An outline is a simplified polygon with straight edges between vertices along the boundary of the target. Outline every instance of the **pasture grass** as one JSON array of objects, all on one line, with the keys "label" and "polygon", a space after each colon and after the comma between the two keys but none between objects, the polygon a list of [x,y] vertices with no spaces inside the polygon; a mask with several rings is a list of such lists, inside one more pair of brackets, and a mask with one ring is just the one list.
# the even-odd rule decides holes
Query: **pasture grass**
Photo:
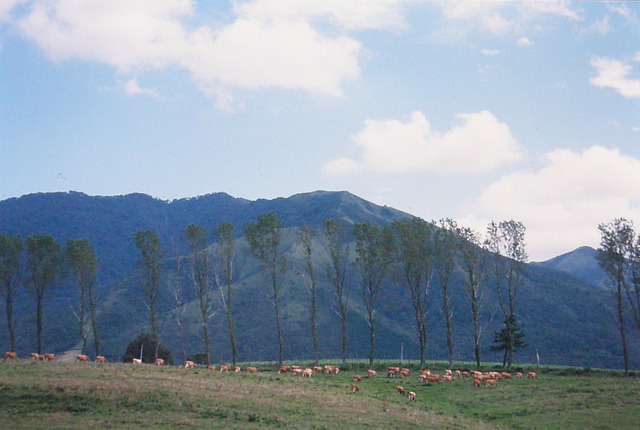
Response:
[{"label": "pasture grass", "polygon": [[[258,365],[259,374],[213,372],[201,367],[194,369],[116,364],[72,363],[0,360],[0,428],[24,429],[39,428],[58,429],[103,428],[271,428],[304,429],[364,428],[503,429],[640,429],[640,382],[637,377],[623,378],[616,372],[555,367],[543,368],[537,380],[501,381],[498,387],[476,388],[468,378],[441,384],[421,385],[415,374],[407,378],[388,378],[382,375],[359,382],[360,392],[350,393],[351,377],[355,374],[366,374],[366,361],[349,361],[347,370],[337,375],[318,375],[308,378],[278,373],[273,363],[245,363],[241,365]],[[397,384],[417,393],[417,401],[412,403],[394,391]],[[398,363],[381,361],[377,365],[378,371]],[[440,372],[444,363],[430,363],[431,369]],[[468,368],[468,363],[460,363],[456,368]]]}]

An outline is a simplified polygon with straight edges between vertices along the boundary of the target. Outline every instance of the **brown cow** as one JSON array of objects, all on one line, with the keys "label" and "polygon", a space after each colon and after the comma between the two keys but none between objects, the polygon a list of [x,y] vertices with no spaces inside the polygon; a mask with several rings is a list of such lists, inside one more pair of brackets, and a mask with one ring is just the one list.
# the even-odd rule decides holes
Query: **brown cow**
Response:
[{"label": "brown cow", "polygon": [[16,352],[5,352],[5,359],[17,359],[18,357]]},{"label": "brown cow", "polygon": [[340,371],[339,367],[334,365],[325,365],[324,368],[324,372],[322,373],[329,374],[338,374]]},{"label": "brown cow", "polygon": [[165,365],[165,361],[161,358],[156,358],[155,363],[156,366],[163,366]]},{"label": "brown cow", "polygon": [[482,382],[480,379],[476,378],[474,378],[474,386],[479,387],[481,386],[481,382]]},{"label": "brown cow", "polygon": [[97,356],[95,360],[96,363],[107,363],[107,359],[103,356]]},{"label": "brown cow", "polygon": [[132,361],[133,364],[137,364],[141,365],[142,364],[142,360],[141,359],[133,358]]},{"label": "brown cow", "polygon": [[371,369],[367,371],[368,375],[368,377],[375,377],[376,375],[376,371]]},{"label": "brown cow", "polygon": [[406,368],[402,368],[400,372],[401,376],[405,377],[409,377],[411,374],[410,369]]},{"label": "brown cow", "polygon": [[216,371],[216,370],[215,366],[211,365],[210,364],[207,368],[207,369],[212,371]]},{"label": "brown cow", "polygon": [[360,375],[354,375],[352,378],[353,381],[356,382],[361,382],[363,379],[364,378]]},{"label": "brown cow", "polygon": [[258,371],[259,370],[255,367],[247,367],[246,370],[248,373],[257,373]]},{"label": "brown cow", "polygon": [[45,353],[44,356],[43,355],[45,361],[54,361],[55,357],[55,354],[51,353]]},{"label": "brown cow", "polygon": [[195,362],[187,360],[185,363],[184,367],[187,368],[195,368],[198,366],[195,363]]},{"label": "brown cow", "polygon": [[291,366],[290,366],[282,365],[284,366],[280,366],[279,369],[278,373],[287,373],[292,371]]},{"label": "brown cow", "polygon": [[33,360],[39,360],[39,354],[35,353],[31,353],[30,358]]},{"label": "brown cow", "polygon": [[460,370],[455,370],[454,373],[456,378],[460,378],[462,374]]},{"label": "brown cow", "polygon": [[399,395],[400,394],[404,395],[404,388],[402,386],[398,386],[396,387],[396,391]]},{"label": "brown cow", "polygon": [[307,368],[302,371],[302,376],[305,377],[311,377],[314,373],[313,369],[309,368]]},{"label": "brown cow", "polygon": [[537,379],[537,375],[536,372],[528,372],[528,374],[527,378],[532,379]]},{"label": "brown cow", "polygon": [[355,384],[352,384],[351,387],[351,392],[354,393],[358,391],[359,391],[360,388],[359,385]]},{"label": "brown cow", "polygon": [[89,361],[89,357],[87,355],[81,354],[79,356],[78,354],[75,361],[78,362],[87,362]]},{"label": "brown cow", "polygon": [[295,375],[302,375],[304,371],[303,369],[299,368],[292,368],[292,373]]},{"label": "brown cow", "polygon": [[501,374],[502,378],[511,380],[513,379],[511,375],[507,372],[501,372]]},{"label": "brown cow", "polygon": [[323,373],[323,368],[320,366],[315,366],[313,367],[314,373]]},{"label": "brown cow", "polygon": [[423,375],[423,379],[425,382],[434,383],[434,382],[440,384],[441,382],[441,378],[440,376],[435,374],[430,374],[432,375]]},{"label": "brown cow", "polygon": [[521,379],[523,375],[521,372],[517,372],[516,374],[516,378],[519,379]]},{"label": "brown cow", "polygon": [[409,392],[408,395],[409,401],[416,401],[416,393],[414,392]]},{"label": "brown cow", "polygon": [[498,382],[494,379],[484,379],[485,387],[492,386],[497,386],[498,384]]},{"label": "brown cow", "polygon": [[387,376],[389,377],[393,377],[397,374],[400,373],[400,368],[398,367],[388,367],[387,372]]},{"label": "brown cow", "polygon": [[236,365],[234,369],[235,373],[237,373],[241,372],[241,368],[237,366]]},{"label": "brown cow", "polygon": [[220,372],[229,372],[231,370],[231,366],[230,365],[222,364],[224,365],[220,365]]}]

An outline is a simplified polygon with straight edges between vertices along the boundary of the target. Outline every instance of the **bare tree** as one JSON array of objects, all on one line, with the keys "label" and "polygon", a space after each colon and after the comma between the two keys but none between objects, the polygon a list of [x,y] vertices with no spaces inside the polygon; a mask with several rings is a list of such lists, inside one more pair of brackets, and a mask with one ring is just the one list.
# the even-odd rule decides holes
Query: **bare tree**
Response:
[{"label": "bare tree", "polygon": [[202,227],[190,223],[183,231],[185,241],[190,253],[188,257],[190,268],[190,273],[194,288],[199,310],[207,359],[207,365],[209,365],[211,359],[210,350],[209,321],[213,315],[212,310],[212,285],[210,277],[211,267],[210,255],[206,247],[206,230]]},{"label": "bare tree", "polygon": [[274,212],[258,216],[257,222],[246,225],[244,229],[246,238],[249,243],[253,256],[263,264],[265,273],[269,276],[271,282],[272,292],[272,302],[275,310],[277,334],[279,343],[279,357],[278,364],[282,366],[284,351],[284,343],[281,322],[279,296],[282,280],[286,272],[287,266],[286,258],[280,248],[282,237],[282,223],[280,219]]},{"label": "bare tree", "polygon": [[310,301],[309,316],[312,340],[314,351],[314,363],[317,367],[319,359],[319,346],[317,333],[316,320],[317,307],[316,298],[316,291],[317,283],[314,270],[312,256],[312,243],[315,232],[313,228],[309,226],[303,226],[299,228],[298,233],[303,249],[306,274],[308,278],[308,287],[310,295]]},{"label": "bare tree", "polygon": [[396,275],[409,291],[414,311],[415,327],[420,347],[420,365],[423,369],[426,365],[427,319],[427,300],[429,288],[433,277],[435,262],[435,250],[432,238],[434,227],[433,225],[419,218],[397,220],[393,225],[395,237],[395,243],[394,247],[395,253],[394,259],[396,266]]},{"label": "bare tree", "polygon": [[378,225],[368,222],[354,224],[354,234],[356,238],[356,265],[360,274],[362,296],[367,314],[367,322],[369,326],[370,345],[369,364],[372,368],[375,354],[375,320],[382,282],[391,263],[393,239],[391,227],[386,227],[381,229]]},{"label": "bare tree", "polygon": [[64,270],[64,258],[62,250],[60,246],[51,235],[36,235],[34,236],[29,236],[26,241],[27,259],[27,285],[29,289],[34,296],[36,301],[37,345],[37,353],[42,354],[43,308],[45,293],[60,277]]},{"label": "bare tree", "polygon": [[348,303],[349,297],[349,289],[346,280],[346,276],[349,259],[349,248],[347,244],[347,229],[345,223],[334,220],[325,220],[323,224],[323,231],[326,247],[328,254],[328,259],[325,263],[325,268],[326,274],[335,291],[337,311],[340,320],[342,333],[342,346],[341,350],[342,366],[346,365],[346,352],[348,339],[347,334],[347,315],[349,307]]},{"label": "bare tree", "polygon": [[3,302],[4,300],[11,351],[16,351],[16,341],[15,328],[13,324],[13,303],[15,288],[20,272],[20,258],[22,253],[23,245],[22,241],[19,236],[13,236],[0,232],[0,291]]},{"label": "bare tree", "polygon": [[232,311],[233,299],[234,266],[235,256],[235,239],[233,233],[234,228],[232,224],[228,222],[224,222],[217,227],[216,234],[218,244],[217,251],[223,278],[218,284],[221,293],[222,301],[226,314],[230,344],[232,355],[232,362],[235,367],[237,355],[237,349],[235,333],[235,324]]}]

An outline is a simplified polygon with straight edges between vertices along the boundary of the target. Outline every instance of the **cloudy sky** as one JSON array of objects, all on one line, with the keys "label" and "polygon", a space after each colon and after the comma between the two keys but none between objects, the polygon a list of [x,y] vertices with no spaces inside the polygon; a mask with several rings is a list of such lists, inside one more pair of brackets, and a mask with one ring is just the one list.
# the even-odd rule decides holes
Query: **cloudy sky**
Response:
[{"label": "cloudy sky", "polygon": [[584,245],[598,246],[598,223],[625,216],[640,225],[640,2],[345,0],[247,0],[225,1],[165,0],[0,0],[0,200],[30,193],[73,190],[93,195],[116,195],[138,192],[169,200],[221,191],[246,199],[272,198],[317,190],[346,190],[375,203],[407,211],[428,220],[450,217],[483,232],[488,220],[520,219],[526,226],[530,260],[543,260]]}]

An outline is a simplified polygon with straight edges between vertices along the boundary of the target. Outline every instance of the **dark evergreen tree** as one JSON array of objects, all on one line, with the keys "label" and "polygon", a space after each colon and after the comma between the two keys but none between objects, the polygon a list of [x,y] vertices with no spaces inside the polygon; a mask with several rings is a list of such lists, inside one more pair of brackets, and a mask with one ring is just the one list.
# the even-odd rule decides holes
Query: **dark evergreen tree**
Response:
[{"label": "dark evergreen tree", "polygon": [[525,335],[518,325],[515,315],[511,314],[504,321],[504,328],[494,333],[494,345],[490,347],[491,351],[497,352],[504,351],[503,364],[503,368],[506,367],[509,356],[511,353],[515,353],[519,349],[527,346],[523,340]]},{"label": "dark evergreen tree", "polygon": [[159,342],[158,336],[152,333],[142,333],[135,339],[130,342],[122,359],[123,362],[131,362],[135,358],[141,358],[143,363],[155,363],[156,351],[157,351],[157,358],[162,358],[167,365],[173,365],[174,362],[171,351]]}]

